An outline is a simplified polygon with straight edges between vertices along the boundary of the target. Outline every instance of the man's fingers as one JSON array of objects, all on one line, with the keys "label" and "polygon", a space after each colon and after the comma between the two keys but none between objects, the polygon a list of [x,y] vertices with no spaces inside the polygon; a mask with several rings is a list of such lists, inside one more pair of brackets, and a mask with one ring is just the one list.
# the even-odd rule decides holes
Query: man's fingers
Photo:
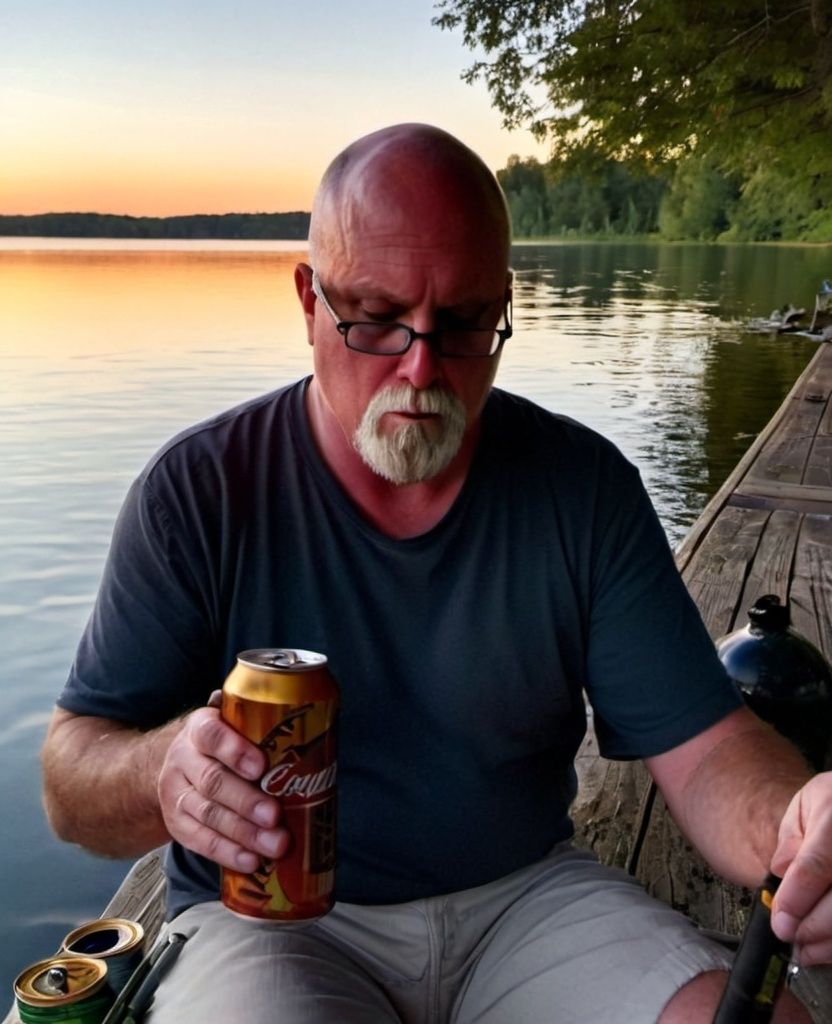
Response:
[{"label": "man's fingers", "polygon": [[773,902],[772,927],[780,938],[806,947],[807,951],[818,943],[828,943],[832,934],[832,801],[830,797],[831,775],[816,777],[799,792],[791,803],[781,823],[778,845],[772,860],[772,870],[783,878]]},{"label": "man's fingers", "polygon": [[794,941],[794,952],[797,960],[806,965],[832,963],[832,891],[828,891],[823,898],[818,901],[811,912],[801,921],[796,929]]},{"label": "man's fingers", "polygon": [[267,759],[265,754],[233,729],[220,718],[216,710],[207,708],[193,713],[188,730],[193,743],[197,750],[221,762],[246,779],[255,780],[261,777],[267,766]]},{"label": "man's fingers", "polygon": [[774,898],[772,918],[772,926],[778,937],[790,942],[809,943],[814,935],[832,934],[832,895],[829,890],[832,877],[832,859],[826,850],[822,853],[802,848],[791,863]]},{"label": "man's fingers", "polygon": [[[213,800],[207,799],[192,787],[187,786],[181,790],[177,804],[177,839],[185,846],[224,866],[245,871],[254,871],[260,858],[277,859],[287,851],[290,841],[288,831],[273,824],[268,827],[260,827],[249,819]],[[268,801],[270,817],[277,819],[279,810],[276,801]]]},{"label": "man's fingers", "polygon": [[[186,771],[183,782],[190,783],[190,788],[186,791],[191,798],[189,812],[204,823],[218,829],[226,819],[222,812],[230,809],[236,816],[267,829],[273,828],[278,824],[281,814],[280,804],[276,799],[265,794],[259,788],[240,778],[218,762],[205,758],[198,768],[196,777],[191,778]],[[194,799],[198,799],[204,810],[199,814],[194,813]]]},{"label": "man's fingers", "polygon": [[278,801],[261,790],[257,784],[266,766],[265,754],[221,720],[216,709],[202,708],[192,713],[169,749],[158,782],[159,803],[165,824],[171,837],[187,848],[224,866],[248,872],[253,871],[261,858],[272,859],[283,856],[291,840],[286,830],[279,827],[281,809]]}]

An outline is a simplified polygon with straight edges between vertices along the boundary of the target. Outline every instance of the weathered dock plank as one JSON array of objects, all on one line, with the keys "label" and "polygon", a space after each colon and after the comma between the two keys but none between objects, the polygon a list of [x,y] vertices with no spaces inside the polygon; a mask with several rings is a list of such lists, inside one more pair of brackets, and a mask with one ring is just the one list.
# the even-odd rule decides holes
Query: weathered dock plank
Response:
[{"label": "weathered dock plank", "polygon": [[146,855],[134,864],[121,885],[101,914],[101,918],[123,918],[141,923],[145,933],[145,947],[149,948],[155,940],[164,922],[165,914],[165,880],[163,868],[163,850],[155,850]]},{"label": "weathered dock plank", "polygon": [[784,602],[788,592],[794,563],[794,556],[801,528],[801,518],[796,512],[789,510],[777,510],[770,512],[765,522],[756,555],[751,563],[739,603],[740,610],[749,608],[760,594],[777,594]]},{"label": "weathered dock plank", "polygon": [[738,607],[745,592],[749,565],[753,563],[760,548],[763,534],[771,515],[768,511],[728,507],[720,516],[708,537],[708,543],[700,545],[687,564],[683,574],[690,593],[698,605],[713,637],[723,635],[733,627]]},{"label": "weathered dock plank", "polygon": [[790,594],[793,625],[822,651],[827,658],[832,661],[832,516],[807,515],[802,518],[800,541],[797,545]]}]

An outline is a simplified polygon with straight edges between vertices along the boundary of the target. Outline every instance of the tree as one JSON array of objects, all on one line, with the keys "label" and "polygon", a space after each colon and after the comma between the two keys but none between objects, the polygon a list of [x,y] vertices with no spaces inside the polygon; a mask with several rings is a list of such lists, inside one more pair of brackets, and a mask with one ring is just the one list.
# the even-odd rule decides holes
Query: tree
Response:
[{"label": "tree", "polygon": [[708,160],[694,154],[678,164],[668,190],[662,198],[659,216],[659,226],[662,236],[669,239],[684,239],[713,240],[725,232],[731,222],[731,218],[738,204],[739,182],[735,179],[725,176],[712,166]]},{"label": "tree", "polygon": [[543,237],[551,232],[551,214],[549,206],[548,189],[544,169],[540,163],[533,157],[524,160],[513,154],[508,160],[506,168],[498,171],[497,176],[509,206],[514,234],[518,237]]},{"label": "tree", "polygon": [[486,54],[464,73],[465,80],[484,79],[507,127],[528,126],[541,137],[550,137],[556,157],[639,160],[650,167],[673,162],[694,151],[717,167],[751,176],[763,163],[810,180],[824,199],[832,196],[832,0],[622,0],[439,0],[435,22],[441,29],[461,29],[465,45]]},{"label": "tree", "polygon": [[803,182],[786,179],[774,169],[761,167],[743,184],[742,195],[731,216],[731,226],[725,237],[729,239],[746,240],[775,240],[799,238],[811,239],[817,227],[826,228],[826,240],[830,237],[829,212],[825,222],[819,216],[822,212],[812,190]]},{"label": "tree", "polygon": [[611,161],[604,162],[590,174],[574,173],[569,166],[553,160],[544,165],[532,157],[523,159],[515,155],[510,157],[505,168],[496,173],[509,205],[514,235],[519,238],[572,235],[627,235],[646,234],[656,230],[660,203],[667,185],[667,181],[656,175],[635,174],[625,165]]}]

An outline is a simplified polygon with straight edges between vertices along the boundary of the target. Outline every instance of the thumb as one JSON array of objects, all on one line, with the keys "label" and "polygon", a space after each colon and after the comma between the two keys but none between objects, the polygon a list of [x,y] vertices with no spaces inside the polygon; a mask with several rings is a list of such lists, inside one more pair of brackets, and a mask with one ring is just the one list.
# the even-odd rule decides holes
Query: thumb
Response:
[{"label": "thumb", "polygon": [[772,858],[770,867],[774,874],[782,878],[795,858],[805,838],[805,827],[803,819],[801,801],[802,789],[793,798],[789,804],[779,826],[777,844]]}]

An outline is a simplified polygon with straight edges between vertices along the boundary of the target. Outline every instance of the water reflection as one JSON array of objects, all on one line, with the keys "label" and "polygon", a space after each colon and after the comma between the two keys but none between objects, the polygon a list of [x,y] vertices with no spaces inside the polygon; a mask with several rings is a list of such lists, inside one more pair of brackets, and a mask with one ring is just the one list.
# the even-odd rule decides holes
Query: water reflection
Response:
[{"label": "water reflection", "polygon": [[671,540],[677,542],[740,458],[755,434],[764,426],[814,350],[814,340],[747,334],[742,323],[785,302],[808,303],[831,261],[828,248],[685,245],[577,245],[517,246],[513,255],[517,276],[517,307],[522,313],[522,337],[511,340],[517,351],[506,352],[504,368],[520,390],[550,408],[568,413],[610,435],[639,467]]},{"label": "water reflection", "polygon": [[244,349],[270,338],[273,343],[287,345],[294,336],[284,325],[297,324],[297,306],[292,271],[303,250],[256,252],[35,251],[23,253],[0,250],[0,354],[4,356],[48,357],[53,371],[82,356],[122,354],[140,349],[142,361],[177,358],[182,351],[197,350],[202,345],[221,344],[229,349],[240,343]]}]

